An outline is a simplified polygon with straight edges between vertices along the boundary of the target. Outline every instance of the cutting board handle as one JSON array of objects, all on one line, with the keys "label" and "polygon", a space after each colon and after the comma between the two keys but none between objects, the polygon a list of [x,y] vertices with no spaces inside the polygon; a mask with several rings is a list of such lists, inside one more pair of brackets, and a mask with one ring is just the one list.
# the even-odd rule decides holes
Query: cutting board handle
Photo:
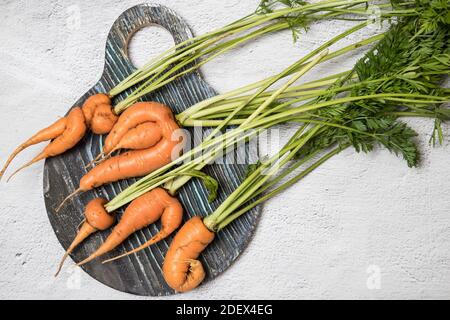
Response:
[{"label": "cutting board handle", "polygon": [[[134,34],[142,28],[151,25],[158,25],[166,29],[173,37],[175,44],[178,44],[194,36],[186,22],[175,12],[169,8],[158,4],[141,4],[130,8],[123,12],[117,19],[112,26],[108,35],[106,43],[105,58],[104,74],[116,75],[117,79],[111,79],[114,84],[118,83],[135,70],[135,68],[129,56],[128,45]],[[100,93],[108,90],[112,88],[98,88]]]}]

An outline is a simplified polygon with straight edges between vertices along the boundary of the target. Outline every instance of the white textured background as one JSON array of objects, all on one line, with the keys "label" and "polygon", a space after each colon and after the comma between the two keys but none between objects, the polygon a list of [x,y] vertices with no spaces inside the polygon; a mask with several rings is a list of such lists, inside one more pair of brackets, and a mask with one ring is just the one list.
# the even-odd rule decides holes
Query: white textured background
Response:
[{"label": "white textured background", "polygon": [[[409,170],[404,162],[383,150],[365,156],[348,150],[330,161],[303,181],[266,204],[254,238],[244,253],[230,269],[213,281],[177,298],[303,298],[450,298],[450,202],[449,145],[433,149],[427,144],[432,125],[429,121],[417,120],[411,123],[418,130],[423,158],[421,167]],[[105,40],[111,24],[122,11],[139,2],[130,0],[100,1],[29,1],[3,0],[0,5],[0,113],[0,159],[2,163],[16,145],[64,113],[71,104],[96,82],[102,72]],[[42,191],[42,162],[24,171],[8,184],[0,182],[0,298],[87,298],[124,299],[136,297],[108,288],[68,265],[58,279],[53,278],[55,267],[63,252],[46,217]],[[289,32],[272,35],[236,50],[206,65],[202,70],[206,80],[220,92],[260,79],[282,69],[322,41],[342,31],[349,23],[329,22],[314,26],[299,44],[292,44]],[[183,16],[196,34],[204,33],[253,11],[258,1],[226,0],[158,0]],[[149,50],[166,46],[167,42],[154,40],[155,32],[139,32],[131,48],[136,61],[145,61]],[[348,56],[316,70],[317,72],[338,71],[351,67],[356,56]],[[80,11],[81,24],[79,30],[72,30],[70,16],[78,7]],[[14,163],[13,167],[31,158],[42,146],[25,151]],[[370,285],[379,272],[380,278],[379,290]],[[346,41],[361,39],[367,31]]]}]

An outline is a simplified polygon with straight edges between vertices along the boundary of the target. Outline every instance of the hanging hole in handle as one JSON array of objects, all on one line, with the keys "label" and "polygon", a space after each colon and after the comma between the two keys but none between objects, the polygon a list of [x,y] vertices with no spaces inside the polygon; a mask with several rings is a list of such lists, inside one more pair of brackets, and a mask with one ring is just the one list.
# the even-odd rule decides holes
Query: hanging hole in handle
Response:
[{"label": "hanging hole in handle", "polygon": [[140,68],[152,59],[169,49],[175,45],[173,37],[169,31],[162,27],[156,24],[152,24],[143,27],[133,34],[128,41],[127,54],[130,60],[135,68]]}]

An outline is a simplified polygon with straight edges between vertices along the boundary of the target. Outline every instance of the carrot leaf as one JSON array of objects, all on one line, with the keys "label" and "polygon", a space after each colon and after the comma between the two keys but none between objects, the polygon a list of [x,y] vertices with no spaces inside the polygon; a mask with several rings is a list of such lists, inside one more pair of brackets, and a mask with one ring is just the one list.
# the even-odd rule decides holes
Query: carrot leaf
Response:
[{"label": "carrot leaf", "polygon": [[209,193],[208,198],[208,202],[213,202],[217,197],[218,189],[219,185],[217,180],[210,176],[199,170],[197,170],[193,169],[188,171],[184,171],[182,175],[189,176],[201,179]]}]

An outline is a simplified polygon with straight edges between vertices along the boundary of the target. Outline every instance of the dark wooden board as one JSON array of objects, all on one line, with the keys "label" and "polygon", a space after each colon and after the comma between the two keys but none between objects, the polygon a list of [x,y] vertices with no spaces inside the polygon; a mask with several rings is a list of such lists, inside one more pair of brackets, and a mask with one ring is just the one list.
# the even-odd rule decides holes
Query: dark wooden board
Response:
[{"label": "dark wooden board", "polygon": [[[75,198],[57,214],[53,210],[67,195],[78,187],[79,180],[87,172],[83,167],[99,153],[104,137],[89,133],[76,147],[60,156],[45,161],[44,176],[44,192],[45,202],[50,222],[60,243],[66,249],[75,236],[79,224],[82,219],[85,205],[92,199],[99,196],[111,199],[136,180],[132,179],[111,184],[83,194]],[[136,31],[145,26],[155,24],[168,29],[177,44],[193,36],[186,23],[175,13],[166,7],[158,5],[143,4],[131,8],[124,12],[114,23],[107,38],[104,71],[98,83],[77,101],[74,106],[81,105],[87,97],[98,92],[106,92],[134,70],[133,66],[127,54],[127,45],[131,37]],[[172,237],[134,255],[106,264],[100,264],[101,258],[81,267],[92,277],[108,286],[121,291],[139,295],[159,296],[173,294],[173,290],[166,285],[161,272],[162,262]],[[258,207],[236,221],[218,234],[215,240],[200,257],[207,271],[206,281],[213,279],[229,267],[244,249],[249,241],[255,228],[260,211]],[[244,177],[246,165],[241,160],[241,164],[212,164],[206,168],[206,172],[217,179],[221,185],[218,199],[212,203],[208,203],[206,190],[199,180],[192,180],[180,190],[178,196],[185,210],[185,220],[195,215],[205,216],[210,213],[237,187]],[[168,105],[177,113],[202,100],[217,94],[201,77],[199,73],[193,71],[143,99],[158,101]],[[159,222],[134,234],[122,245],[104,258],[115,256],[138,246],[156,234],[160,227]],[[109,234],[109,230],[93,235],[78,248],[71,257],[74,261],[79,262],[95,250]],[[248,146],[245,151],[246,161],[257,153],[256,147]],[[123,211],[117,210],[119,218]],[[117,98],[123,99],[126,93]],[[57,264],[56,258],[52,263]]]}]

